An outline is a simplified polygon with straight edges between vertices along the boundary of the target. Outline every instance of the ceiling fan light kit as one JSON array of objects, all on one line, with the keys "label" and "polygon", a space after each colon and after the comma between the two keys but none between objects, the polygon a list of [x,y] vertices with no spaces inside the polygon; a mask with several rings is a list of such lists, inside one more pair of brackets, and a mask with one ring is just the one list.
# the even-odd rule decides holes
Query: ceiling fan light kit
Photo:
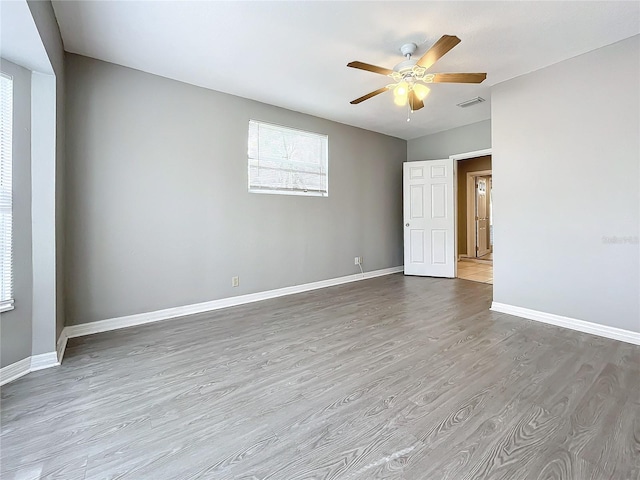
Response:
[{"label": "ceiling fan light kit", "polygon": [[[353,68],[369,71],[391,77],[395,82],[350,102],[352,104],[358,104],[388,90],[393,90],[394,103],[399,106],[408,105],[411,113],[424,107],[423,101],[431,90],[424,84],[437,83],[480,83],[486,79],[486,73],[426,73],[432,65],[460,42],[458,36],[444,35],[417,61],[411,58],[417,49],[417,45],[413,43],[404,44],[400,49],[406,59],[399,63],[393,69],[389,69],[357,61],[351,62],[346,66]],[[411,121],[408,116],[407,121]]]}]

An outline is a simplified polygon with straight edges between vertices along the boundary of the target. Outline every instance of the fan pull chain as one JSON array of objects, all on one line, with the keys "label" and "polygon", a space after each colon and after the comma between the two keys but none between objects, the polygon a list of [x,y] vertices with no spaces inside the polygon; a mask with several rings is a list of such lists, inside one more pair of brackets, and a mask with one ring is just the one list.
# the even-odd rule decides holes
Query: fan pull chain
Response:
[{"label": "fan pull chain", "polygon": [[408,101],[407,106],[407,122],[410,122],[410,115],[412,112],[411,108]]}]

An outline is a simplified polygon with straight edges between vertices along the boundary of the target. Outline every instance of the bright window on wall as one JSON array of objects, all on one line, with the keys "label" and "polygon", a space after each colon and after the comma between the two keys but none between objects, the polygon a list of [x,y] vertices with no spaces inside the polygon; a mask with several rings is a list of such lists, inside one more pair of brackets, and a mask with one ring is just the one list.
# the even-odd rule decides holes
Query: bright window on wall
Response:
[{"label": "bright window on wall", "polygon": [[13,308],[13,275],[12,252],[12,140],[13,114],[13,82],[12,77],[0,73],[0,196],[0,294],[0,311],[6,311]]},{"label": "bright window on wall", "polygon": [[297,195],[328,196],[328,136],[252,120],[249,123],[248,148],[248,166],[249,192]]}]

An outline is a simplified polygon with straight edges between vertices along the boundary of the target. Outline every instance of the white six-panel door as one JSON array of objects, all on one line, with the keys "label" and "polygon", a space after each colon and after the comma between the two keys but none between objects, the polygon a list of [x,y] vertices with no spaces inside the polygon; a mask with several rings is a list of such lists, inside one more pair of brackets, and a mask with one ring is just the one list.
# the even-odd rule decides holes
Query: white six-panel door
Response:
[{"label": "white six-panel door", "polygon": [[404,274],[409,275],[416,275],[440,277],[455,277],[455,251],[454,172],[454,161],[450,159],[442,160],[411,162],[405,162],[403,174],[404,216]]}]

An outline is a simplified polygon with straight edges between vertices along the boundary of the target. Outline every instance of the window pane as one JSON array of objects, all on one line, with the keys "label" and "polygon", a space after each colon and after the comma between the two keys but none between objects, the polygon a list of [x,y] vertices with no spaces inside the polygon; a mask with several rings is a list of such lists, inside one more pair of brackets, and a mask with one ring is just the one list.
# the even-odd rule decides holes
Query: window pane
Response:
[{"label": "window pane", "polygon": [[6,307],[11,305],[13,300],[12,244],[12,135],[13,113],[13,83],[11,77],[1,74],[0,79],[0,283],[0,307]]},{"label": "window pane", "polygon": [[249,190],[253,192],[288,193],[324,195],[328,194],[327,182],[328,176],[327,168],[328,160],[328,140],[327,136],[259,122],[251,120],[249,126],[248,162],[249,166]]}]

